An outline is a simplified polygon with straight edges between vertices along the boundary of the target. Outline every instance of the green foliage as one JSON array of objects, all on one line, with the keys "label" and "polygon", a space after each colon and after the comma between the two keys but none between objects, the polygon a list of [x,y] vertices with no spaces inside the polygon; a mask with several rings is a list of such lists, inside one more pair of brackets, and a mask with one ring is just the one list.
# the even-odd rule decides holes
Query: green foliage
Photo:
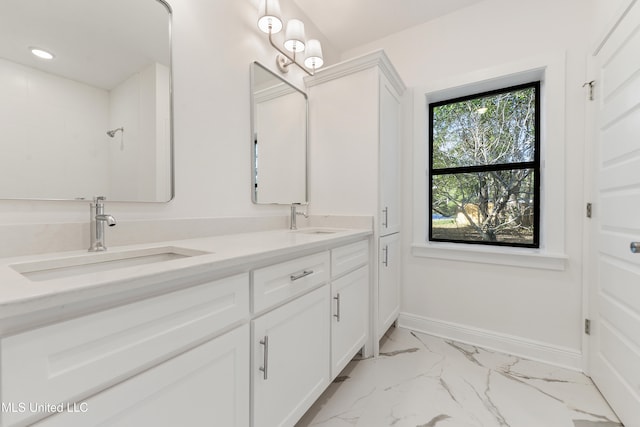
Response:
[{"label": "green foliage", "polygon": [[[475,229],[479,239],[490,241],[500,241],[500,236],[521,236],[522,243],[531,243],[533,232],[534,173],[532,168],[519,165],[507,170],[494,166],[515,163],[532,163],[535,158],[535,89],[531,87],[458,102],[439,105],[433,108],[432,134],[433,138],[433,162],[432,211],[447,217],[458,217],[460,222]],[[480,171],[457,173],[436,174],[438,169],[470,167],[473,166],[487,166]],[[438,224],[432,223],[436,229]]]}]

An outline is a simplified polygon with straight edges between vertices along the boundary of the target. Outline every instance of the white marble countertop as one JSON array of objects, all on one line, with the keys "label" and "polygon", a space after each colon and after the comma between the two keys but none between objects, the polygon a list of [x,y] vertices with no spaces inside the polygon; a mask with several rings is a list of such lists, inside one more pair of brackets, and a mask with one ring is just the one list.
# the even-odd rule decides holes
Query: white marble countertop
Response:
[{"label": "white marble countertop", "polygon": [[205,254],[99,272],[94,272],[47,280],[33,281],[18,272],[21,264],[64,259],[93,256],[85,250],[72,251],[6,258],[0,258],[0,336],[135,300],[167,292],[184,287],[247,271],[254,268],[312,253],[363,239],[372,234],[371,230],[361,229],[331,229],[332,233],[311,233],[304,229],[293,231],[280,229],[267,231],[112,247],[106,252],[94,254],[115,254],[131,251],[143,251],[158,248],[174,248],[205,252]]}]

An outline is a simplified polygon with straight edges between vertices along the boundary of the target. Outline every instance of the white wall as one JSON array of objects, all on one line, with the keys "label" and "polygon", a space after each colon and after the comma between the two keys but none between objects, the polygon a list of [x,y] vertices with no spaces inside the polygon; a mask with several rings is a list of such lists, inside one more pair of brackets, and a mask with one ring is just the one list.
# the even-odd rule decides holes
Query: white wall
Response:
[{"label": "white wall", "polygon": [[109,130],[124,128],[124,131],[118,132],[105,143],[109,149],[109,168],[107,180],[109,184],[109,191],[104,194],[108,200],[137,200],[142,201],[169,200],[170,160],[168,155],[169,139],[169,132],[167,128],[170,109],[169,102],[169,71],[167,67],[156,63],[152,63],[128,78],[110,91]]},{"label": "white wall", "polygon": [[[1,131],[0,170],[4,179],[0,179],[0,194],[5,197],[20,198],[27,194],[33,197],[44,197],[48,194],[64,194],[68,198],[82,197],[91,189],[104,192],[107,185],[105,177],[107,164],[102,160],[106,158],[107,150],[105,131],[107,124],[109,98],[106,91],[0,58],[0,125]],[[87,176],[83,181],[74,180],[74,176]],[[49,179],[53,175],[57,179]]]},{"label": "white wall", "polygon": [[584,124],[585,94],[582,86],[586,77],[586,58],[591,46],[589,24],[592,20],[593,3],[582,0],[488,0],[477,5],[345,53],[345,58],[380,48],[384,49],[409,87],[420,87],[458,75],[468,74],[542,55],[566,55],[565,141],[546,141],[550,144],[565,144],[564,177],[565,181],[564,224],[565,252],[568,258],[564,272],[467,262],[439,260],[414,256],[411,252],[413,221],[424,221],[424,218],[413,218],[413,173],[425,173],[412,171],[412,155],[422,155],[412,151],[412,141],[404,141],[403,160],[404,262],[402,311],[418,320],[418,324],[431,331],[461,338],[502,349],[577,367],[580,363],[582,308],[582,231],[584,212],[583,188]]},{"label": "white wall", "polygon": [[[249,101],[249,63],[257,59],[271,69],[275,69],[275,52],[263,34],[257,28],[257,0],[168,0],[173,9],[173,65],[175,161],[176,169],[176,197],[171,203],[108,203],[108,211],[120,220],[139,219],[287,215],[287,207],[252,205],[251,200]],[[0,225],[31,223],[53,223],[88,221],[87,202],[0,201]],[[337,62],[338,54],[290,0],[281,0],[282,13],[288,18],[299,18],[305,21],[307,33],[322,40],[327,63]],[[293,69],[286,78],[299,87],[303,86],[301,72]],[[5,240],[0,238],[0,245],[11,245]]]}]

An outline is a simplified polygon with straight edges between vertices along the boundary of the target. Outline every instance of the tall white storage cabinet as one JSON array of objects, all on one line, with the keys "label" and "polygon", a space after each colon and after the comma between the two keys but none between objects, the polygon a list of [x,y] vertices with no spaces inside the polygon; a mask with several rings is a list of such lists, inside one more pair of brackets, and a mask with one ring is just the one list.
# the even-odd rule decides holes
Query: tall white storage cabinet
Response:
[{"label": "tall white storage cabinet", "polygon": [[372,299],[373,351],[377,353],[379,340],[398,316],[400,300],[400,204],[400,143],[402,136],[402,97],[405,91],[405,86],[384,51],[378,51],[325,68],[305,80],[308,90],[310,119],[310,157],[309,184],[312,203],[308,206],[312,214],[356,215],[374,216],[374,247],[372,251]]}]

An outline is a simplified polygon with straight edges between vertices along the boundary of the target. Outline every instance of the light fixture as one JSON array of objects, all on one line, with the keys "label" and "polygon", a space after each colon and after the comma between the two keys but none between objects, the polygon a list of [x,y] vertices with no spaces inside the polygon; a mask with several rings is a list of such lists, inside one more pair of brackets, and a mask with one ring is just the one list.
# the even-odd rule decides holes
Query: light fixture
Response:
[{"label": "light fixture", "polygon": [[481,107],[476,110],[476,112],[480,115],[482,115],[486,113],[488,109],[487,107]]},{"label": "light fixture", "polygon": [[283,26],[282,20],[280,18],[281,12],[278,0],[265,0],[260,2],[258,26],[260,30],[266,33],[272,32],[274,34],[280,32]]},{"label": "light fixture", "polygon": [[305,47],[305,42],[304,23],[301,21],[296,19],[292,19],[287,22],[285,37],[284,46],[289,52],[293,52],[295,53],[304,51]]},{"label": "light fixture", "polygon": [[304,63],[307,68],[314,70],[323,66],[323,62],[322,49],[319,41],[315,39],[312,39],[307,42],[306,57]]},{"label": "light fixture", "polygon": [[[322,49],[319,41],[314,39],[306,41],[303,22],[296,19],[292,19],[287,22],[284,41],[284,50],[277,46],[273,40],[272,35],[281,31],[283,27],[283,23],[280,12],[280,8],[278,0],[260,0],[259,5],[259,17],[257,25],[260,30],[268,34],[270,44],[279,52],[276,58],[276,63],[279,69],[283,72],[288,72],[289,66],[294,64],[304,71],[309,75],[313,75],[315,70],[323,65]],[[297,62],[296,55],[306,51],[306,57],[304,60],[304,66]],[[286,51],[292,52],[290,56]]]},{"label": "light fixture", "polygon": [[50,52],[40,48],[34,47],[29,47],[30,52],[37,57],[42,59],[49,60],[53,59],[55,56],[54,54]]}]

